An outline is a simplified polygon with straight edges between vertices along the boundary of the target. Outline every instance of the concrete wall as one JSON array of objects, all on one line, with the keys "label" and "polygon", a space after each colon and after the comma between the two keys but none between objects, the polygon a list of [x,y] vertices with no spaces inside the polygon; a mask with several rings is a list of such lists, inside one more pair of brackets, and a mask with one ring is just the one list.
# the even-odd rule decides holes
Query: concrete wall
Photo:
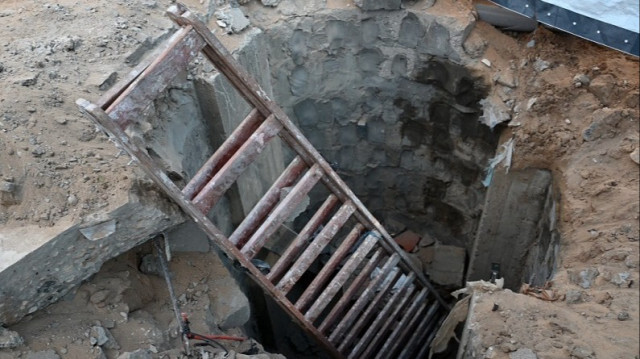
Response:
[{"label": "concrete wall", "polygon": [[464,37],[473,24],[449,18],[408,11],[365,13],[355,10],[319,11],[312,17],[296,17],[266,30],[269,44],[274,96],[311,142],[334,167],[375,216],[393,232],[406,226],[418,233],[429,233],[443,242],[470,248],[481,211],[485,190],[480,183],[483,168],[494,152],[497,136],[478,122],[478,102],[484,93],[481,81],[459,64],[464,56],[456,41]]},{"label": "concrete wall", "polygon": [[492,262],[500,264],[500,273],[505,279],[505,287],[518,291],[523,282],[540,285],[550,278],[555,268],[559,242],[559,236],[556,229],[556,209],[551,174],[548,170],[528,169],[516,171],[511,171],[507,174],[501,170],[496,172],[488,191],[483,214],[480,221],[470,261],[467,280],[472,281],[481,279],[489,280]]}]

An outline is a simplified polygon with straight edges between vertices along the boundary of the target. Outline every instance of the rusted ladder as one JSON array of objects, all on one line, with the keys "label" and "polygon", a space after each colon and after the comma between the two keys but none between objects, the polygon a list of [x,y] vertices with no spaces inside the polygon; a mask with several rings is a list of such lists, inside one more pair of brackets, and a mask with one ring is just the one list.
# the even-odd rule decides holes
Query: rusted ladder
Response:
[{"label": "rusted ladder", "polygon": [[[76,101],[80,108],[128,152],[157,184],[190,216],[219,248],[246,268],[249,275],[287,312],[335,357],[364,358],[415,358],[426,353],[447,305],[425,277],[293,123],[238,64],[205,25],[182,5],[175,5],[168,9],[168,16],[181,27],[167,42],[154,60],[139,66],[94,104],[82,99]],[[130,136],[129,128],[142,118],[145,110],[170,82],[200,51],[230,82],[253,108],[249,114],[208,160],[184,188],[180,189],[154,161],[137,139]],[[206,217],[209,211],[275,136],[279,136],[297,155],[228,238]],[[323,184],[331,193],[265,276],[251,261],[317,183]],[[332,241],[337,248],[308,285],[300,279],[317,259],[324,248]],[[300,295],[292,300],[291,289],[301,285]],[[293,186],[287,195],[281,198],[282,188]],[[355,224],[343,229],[349,220]],[[336,238],[342,229],[346,235]]]}]

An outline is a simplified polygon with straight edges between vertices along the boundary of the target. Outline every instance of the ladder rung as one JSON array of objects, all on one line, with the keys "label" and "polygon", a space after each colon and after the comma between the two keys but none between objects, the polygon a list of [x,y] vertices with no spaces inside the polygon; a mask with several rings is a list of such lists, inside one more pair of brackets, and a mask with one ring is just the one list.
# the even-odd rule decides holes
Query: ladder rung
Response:
[{"label": "ladder rung", "polygon": [[328,243],[334,238],[337,233],[351,216],[355,210],[355,206],[350,201],[343,204],[340,208],[318,235],[312,241],[304,252],[303,252],[290,269],[276,286],[276,288],[284,293],[288,293],[311,265]]},{"label": "ladder rung", "polygon": [[261,114],[254,108],[249,114],[198,171],[189,182],[181,191],[189,201],[201,190],[212,177],[234,154],[258,127],[260,122],[263,118]]},{"label": "ladder rung", "polygon": [[267,277],[271,282],[275,283],[285,271],[288,265],[293,262],[295,258],[302,250],[307,243],[309,239],[339,201],[335,195],[331,194],[325,201],[303,228],[292,242],[287,248],[281,257],[272,268]]},{"label": "ladder rung", "polygon": [[266,241],[280,226],[300,204],[309,191],[312,189],[322,176],[323,172],[319,165],[314,164],[295,185],[287,196],[281,201],[278,204],[261,225],[242,248],[241,251],[247,258],[252,259],[260,250]]},{"label": "ladder rung", "polygon": [[268,143],[282,128],[282,124],[272,115],[267,118],[222,168],[213,177],[195,197],[193,200],[197,208],[206,214],[232,185],[237,179],[264,149]]},{"label": "ladder rung", "polygon": [[[417,328],[413,333],[410,340],[407,342],[405,347],[398,357],[399,358],[413,358],[412,354],[415,352],[416,347],[419,343],[419,339],[423,337],[426,329],[432,320],[431,320],[437,309],[439,303],[434,302],[422,320]],[[381,357],[379,353],[376,358],[382,359],[385,357]]]},{"label": "ladder rung", "polygon": [[357,315],[361,313],[366,305],[371,299],[380,285],[387,278],[391,271],[397,264],[399,260],[399,256],[397,253],[393,253],[388,259],[376,278],[371,281],[355,303],[338,324],[329,337],[329,341],[335,344],[341,339],[345,331],[350,328]]},{"label": "ladder rung", "polygon": [[256,230],[260,223],[274,207],[280,198],[282,188],[292,185],[304,170],[307,166],[301,158],[297,156],[273,184],[271,187],[253,208],[228,239],[236,246],[241,248],[245,243],[251,233]]},{"label": "ladder rung", "polygon": [[329,278],[330,275],[336,271],[336,268],[352,248],[360,236],[365,227],[358,222],[347,236],[336,251],[300,297],[295,304],[295,307],[302,312],[305,310],[309,303],[315,296]]},{"label": "ladder rung", "polygon": [[401,342],[405,342],[401,339],[406,338],[422,314],[426,311],[428,303],[425,301],[428,291],[425,287],[423,290],[416,295],[411,304],[400,321],[389,336],[378,353],[381,358],[390,357],[394,354]]},{"label": "ladder rung", "polygon": [[169,46],[130,84],[106,110],[110,117],[118,124],[121,129],[125,129],[129,124],[136,120],[145,118],[145,111],[152,102],[169,84],[178,73],[177,69],[185,68],[190,61],[198,54],[205,44],[203,38],[189,26],[183,28],[171,37]]},{"label": "ladder rung", "polygon": [[[415,290],[415,286],[411,285],[408,289],[404,290],[404,293],[400,299],[399,303],[395,304],[395,300],[391,300],[387,305],[394,302],[394,310],[389,316],[387,308],[380,313],[376,319],[381,322],[382,326],[378,329],[378,324],[372,325],[361,339],[354,349],[350,356],[355,357],[360,354],[358,349],[360,346],[360,350],[364,349],[370,339],[371,341],[362,355],[362,357],[369,358],[391,326],[395,322],[397,317],[401,312],[405,305],[411,297]],[[370,338],[374,335],[373,339]]]},{"label": "ladder rung", "polygon": [[[332,300],[348,279],[362,262],[377,242],[375,236],[369,235],[357,249],[324,290],[314,302],[309,310],[306,312],[305,317],[311,322],[315,321],[326,307]],[[331,326],[344,307],[362,283],[367,279],[369,274],[375,267],[382,254],[382,250],[378,250],[373,255],[366,266],[359,274],[337,304],[334,307],[323,323],[324,328]]]},{"label": "ladder rung", "polygon": [[[383,283],[381,287],[377,289],[377,293],[369,304],[360,308],[365,311],[360,314],[358,320],[351,326],[339,344],[339,351],[345,351],[350,346],[352,342],[359,334],[365,324],[370,325],[374,324],[369,322],[376,312],[380,310],[379,306],[388,293],[398,281],[402,280],[402,271],[398,268],[394,268],[388,278]],[[351,321],[345,320],[346,326],[349,326]],[[339,343],[333,342],[337,345]]]}]

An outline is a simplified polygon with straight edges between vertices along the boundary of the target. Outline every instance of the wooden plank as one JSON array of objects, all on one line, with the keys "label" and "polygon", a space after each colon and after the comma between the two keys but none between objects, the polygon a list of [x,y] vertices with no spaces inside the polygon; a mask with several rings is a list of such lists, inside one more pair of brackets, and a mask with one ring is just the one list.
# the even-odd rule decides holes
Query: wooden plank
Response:
[{"label": "wooden plank", "polygon": [[279,280],[289,266],[303,249],[313,234],[339,201],[337,197],[331,193],[316,212],[303,228],[292,242],[287,248],[281,257],[272,268],[267,277],[270,281],[274,283]]},{"label": "wooden plank", "polygon": [[355,208],[351,202],[346,202],[340,208],[327,224],[309,245],[296,261],[288,272],[284,276],[276,286],[276,288],[284,293],[288,293],[311,265],[322,251],[329,243],[350,217],[355,210]]},{"label": "wooden plank", "polygon": [[392,357],[401,343],[406,344],[409,340],[404,340],[412,330],[417,323],[419,318],[426,312],[428,303],[425,300],[427,296],[427,289],[423,288],[416,296],[400,321],[386,340],[382,347],[378,352],[378,354],[381,358]]},{"label": "wooden plank", "polygon": [[339,247],[329,260],[296,302],[295,305],[297,309],[303,312],[307,307],[328,279],[330,275],[334,273],[337,269],[337,267],[346,256],[359,238],[365,227],[358,222],[343,241]]},{"label": "wooden plank", "polygon": [[[356,270],[377,242],[374,236],[367,236],[364,241],[357,249],[328,285],[311,307],[305,314],[305,318],[312,322],[314,322],[339,291],[343,287],[347,280]],[[372,256],[366,266],[360,272],[350,286],[345,292],[339,301],[332,309],[330,313],[325,319],[322,324],[325,329],[332,326],[360,286],[367,281],[369,275],[373,270],[382,256],[382,250],[377,250]]]},{"label": "wooden plank", "polygon": [[[383,323],[379,329],[369,328],[361,340],[355,348],[357,348],[361,344],[363,349],[366,342],[370,340],[369,338],[373,336],[373,338],[366,348],[361,357],[370,358],[379,345],[381,341],[388,331],[391,326],[396,322],[396,319],[403,309],[411,297],[415,290],[415,286],[412,285],[405,291],[401,298],[399,303],[394,304],[393,312],[389,315],[385,314],[379,314],[377,319],[382,319]],[[360,353],[355,349],[349,356],[357,357]]]},{"label": "wooden plank", "polygon": [[332,357],[343,358],[342,354],[304,317],[285,296],[276,291],[272,283],[246,258],[242,254],[206,216],[190,201],[186,200],[179,189],[153,160],[144,149],[137,147],[124,132],[121,128],[114,123],[111,119],[101,108],[82,99],[78,99],[76,102],[82,112],[97,124],[102,129],[109,133],[116,142],[126,150],[133,160],[138,162],[147,175],[153,179],[160,188],[184,210],[207,235],[212,242],[228,256],[237,260],[240,266],[247,269],[246,273],[253,280],[287,313],[313,338],[317,340],[319,344],[325,348]]},{"label": "wooden plank", "polygon": [[274,207],[280,198],[282,188],[291,186],[305,169],[306,165],[298,155],[288,166],[265,194],[253,208],[231,235],[229,239],[235,246],[241,248],[249,237],[258,227],[261,222]]},{"label": "wooden plank", "polygon": [[366,288],[360,295],[354,304],[338,324],[329,337],[329,341],[334,344],[341,340],[343,335],[351,326],[351,325],[359,313],[360,314],[372,298],[379,287],[387,278],[399,261],[399,256],[397,253],[393,253],[388,259],[376,278],[372,280]]},{"label": "wooden plank", "polygon": [[168,48],[147,67],[111,104],[106,111],[112,119],[124,129],[135,120],[140,120],[144,118],[145,112],[152,102],[169,84],[182,69],[186,69],[189,62],[198,54],[205,44],[202,37],[190,27],[186,27],[171,37]]},{"label": "wooden plank", "polygon": [[222,167],[193,199],[194,204],[206,215],[210,210],[238,178],[248,167],[264,149],[268,143],[282,128],[281,124],[271,115],[258,128],[230,159]]},{"label": "wooden plank", "polygon": [[[380,337],[386,332],[388,327],[395,319],[395,315],[401,310],[411,294],[416,287],[412,284],[415,277],[415,273],[410,273],[403,284],[401,288],[397,289],[396,291],[388,301],[380,312],[374,313],[376,317],[372,323],[367,327],[365,332],[349,354],[348,358],[358,358],[363,350],[367,349],[368,343],[373,347],[375,343],[371,340],[376,336]],[[366,353],[361,357],[368,357],[370,353]]]},{"label": "wooden plank", "polygon": [[251,259],[255,257],[266,241],[282,224],[301,203],[307,194],[315,185],[323,175],[323,172],[317,164],[311,167],[293,187],[287,196],[281,201],[277,205],[274,209],[241,249],[241,251],[247,258]]},{"label": "wooden plank", "polygon": [[[398,357],[399,358],[408,359],[412,359],[416,357],[412,354],[416,351],[416,348],[419,344],[421,339],[427,328],[432,321],[432,319],[436,312],[438,307],[438,302],[432,304],[427,313],[424,317],[420,322],[420,324],[412,335],[410,340],[406,343],[404,348]],[[379,355],[375,358],[383,359],[385,358]]]},{"label": "wooden plank", "polygon": [[183,7],[179,5],[174,5],[169,9],[168,14],[175,23],[185,26],[191,25],[203,38],[207,44],[202,50],[205,55],[220,72],[224,74],[230,82],[246,100],[266,116],[272,114],[281,122],[286,130],[281,135],[308,164],[319,163],[326,175],[323,181],[342,202],[352,201],[358,209],[355,214],[368,229],[374,229],[380,233],[385,247],[390,248],[402,258],[402,266],[415,272],[419,281],[428,288],[445,309],[450,307],[434,289],[430,282],[416,265],[399,246],[367,209],[326,161],[288,117],[266,94],[257,83],[237,62],[205,25]]},{"label": "wooden plank", "polygon": [[[393,287],[398,281],[402,280],[402,271],[396,267],[394,268],[389,276],[377,290],[377,293],[364,311],[359,317],[355,324],[351,326],[346,334],[339,344],[338,349],[338,350],[344,353],[351,344],[360,334],[365,325],[371,326],[375,323],[370,321],[380,310],[380,306],[383,302],[384,298],[386,298]],[[391,299],[396,298],[392,294]],[[338,344],[334,341],[331,341],[335,344]],[[340,328],[340,323],[337,328]],[[348,327],[351,324],[347,324]]]},{"label": "wooden plank", "polygon": [[193,199],[196,194],[201,191],[204,186],[223,165],[227,162],[258,127],[260,123],[264,118],[256,109],[253,109],[224,142],[204,164],[193,177],[187,185],[183,188],[182,192],[187,199]]}]

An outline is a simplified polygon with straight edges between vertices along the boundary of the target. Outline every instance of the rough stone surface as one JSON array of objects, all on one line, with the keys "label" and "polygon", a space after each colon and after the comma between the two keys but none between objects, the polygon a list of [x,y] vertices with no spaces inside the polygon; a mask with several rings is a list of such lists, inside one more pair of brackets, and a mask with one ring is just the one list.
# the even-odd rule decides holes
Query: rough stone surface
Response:
[{"label": "rough stone surface", "polygon": [[364,10],[391,10],[400,9],[402,4],[401,5],[401,0],[355,0],[354,3],[359,7]]},{"label": "rough stone surface", "polygon": [[[281,106],[375,216],[385,225],[395,220],[416,233],[427,233],[447,244],[470,247],[477,223],[485,190],[478,182],[486,162],[494,153],[497,137],[485,126],[477,121],[479,110],[477,103],[483,94],[473,86],[477,79],[465,69],[447,60],[462,57],[462,42],[469,30],[469,23],[462,20],[415,11],[370,12],[365,20],[359,10],[343,10],[318,14],[314,18],[294,19],[265,29],[271,51],[269,58],[274,97]],[[324,198],[312,194],[309,209],[298,218],[301,223],[310,217]]]},{"label": "rough stone surface", "polygon": [[17,347],[23,344],[24,340],[17,332],[4,328],[0,325],[0,349],[8,349]]},{"label": "rough stone surface", "polygon": [[215,11],[215,15],[217,19],[225,23],[230,30],[234,33],[239,33],[250,25],[250,22],[241,9],[237,7],[226,7]]},{"label": "rough stone surface", "polygon": [[233,278],[228,277],[217,280],[215,285],[216,289],[209,294],[211,302],[210,310],[213,317],[213,321],[223,330],[239,327],[243,326],[249,320],[251,313],[250,303],[247,297],[238,286]]}]

